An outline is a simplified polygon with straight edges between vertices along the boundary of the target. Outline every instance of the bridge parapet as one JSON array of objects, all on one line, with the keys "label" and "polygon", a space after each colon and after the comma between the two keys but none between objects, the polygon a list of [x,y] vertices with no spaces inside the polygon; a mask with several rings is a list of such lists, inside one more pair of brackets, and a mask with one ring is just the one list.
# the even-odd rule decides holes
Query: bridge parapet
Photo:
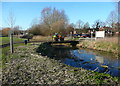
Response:
[{"label": "bridge parapet", "polygon": [[52,42],[48,42],[48,44],[52,44],[63,43],[70,43],[70,45],[75,46],[80,43],[78,42],[80,41],[54,41]]}]

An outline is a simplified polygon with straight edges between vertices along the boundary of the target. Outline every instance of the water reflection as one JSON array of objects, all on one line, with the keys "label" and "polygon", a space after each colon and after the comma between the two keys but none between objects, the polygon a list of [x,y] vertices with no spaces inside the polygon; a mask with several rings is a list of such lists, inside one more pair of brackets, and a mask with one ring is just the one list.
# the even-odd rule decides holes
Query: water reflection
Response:
[{"label": "water reflection", "polygon": [[107,57],[105,54],[105,57],[103,53],[103,56],[100,51],[100,54],[98,50],[97,53],[91,50],[89,51],[81,49],[76,49],[78,50],[71,50],[70,53],[73,58],[74,56],[74,59],[70,59],[68,58],[64,59],[64,63],[69,65],[72,66],[77,67],[81,67],[89,70],[93,70],[98,69],[95,71],[100,72],[102,72],[110,74],[113,76],[117,76],[120,77],[120,70],[116,68],[120,67],[120,59],[117,59],[111,56],[114,56],[111,54],[107,54]]},{"label": "water reflection", "polygon": [[40,46],[37,51],[39,53],[41,53],[41,55],[46,55],[51,58],[58,60],[59,60],[64,63],[71,66],[76,67],[81,67],[88,70],[93,70],[98,72],[111,74],[112,76],[116,76],[120,77],[120,69],[117,68],[120,68],[120,59],[119,59],[116,57],[114,57],[118,55],[110,53],[99,51],[94,50],[79,48],[81,49],[75,48],[74,48],[63,46],[57,46],[59,45],[55,46],[56,45],[52,46],[48,46],[46,49],[46,44],[44,49],[40,49],[42,48]]},{"label": "water reflection", "polygon": [[101,64],[105,63],[104,62],[104,61],[103,57],[97,56],[95,56],[96,61],[100,63]]}]

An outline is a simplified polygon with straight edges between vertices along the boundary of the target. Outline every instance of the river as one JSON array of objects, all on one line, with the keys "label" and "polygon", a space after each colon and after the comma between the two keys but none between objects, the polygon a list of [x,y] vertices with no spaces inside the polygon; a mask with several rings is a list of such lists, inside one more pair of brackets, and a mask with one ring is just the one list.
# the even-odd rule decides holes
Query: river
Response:
[{"label": "river", "polygon": [[117,58],[119,57],[115,57],[115,54],[111,53],[104,52],[102,51],[98,51],[86,49],[79,48],[79,49],[74,50],[70,50],[70,55],[74,58],[66,58],[62,60],[62,62],[68,65],[75,67],[81,67],[88,70],[93,70],[97,72],[106,73],[111,74],[109,75],[120,77],[120,68],[119,70],[120,64],[120,59]]},{"label": "river", "polygon": [[69,65],[75,67],[79,67],[77,68],[81,67],[85,69],[98,72],[102,73],[106,73],[111,75],[113,76],[120,77],[120,57],[119,59],[117,54],[116,54],[100,51],[88,49],[82,48],[71,48],[64,46],[58,45],[54,45],[53,48],[55,49],[47,49],[49,50],[49,54],[47,56],[61,61],[63,63],[67,65]]}]

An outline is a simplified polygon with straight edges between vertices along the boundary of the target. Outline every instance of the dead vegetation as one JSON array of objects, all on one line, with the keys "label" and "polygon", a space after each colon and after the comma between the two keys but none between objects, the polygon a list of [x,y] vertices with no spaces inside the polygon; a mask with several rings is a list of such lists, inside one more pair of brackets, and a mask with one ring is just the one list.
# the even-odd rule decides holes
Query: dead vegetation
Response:
[{"label": "dead vegetation", "polygon": [[42,36],[38,35],[40,36],[34,36],[32,39],[32,40],[37,41],[52,41],[52,37],[50,36]]},{"label": "dead vegetation", "polygon": [[119,42],[118,37],[108,37],[104,38],[100,38],[95,41],[97,42],[105,42],[118,43]]}]

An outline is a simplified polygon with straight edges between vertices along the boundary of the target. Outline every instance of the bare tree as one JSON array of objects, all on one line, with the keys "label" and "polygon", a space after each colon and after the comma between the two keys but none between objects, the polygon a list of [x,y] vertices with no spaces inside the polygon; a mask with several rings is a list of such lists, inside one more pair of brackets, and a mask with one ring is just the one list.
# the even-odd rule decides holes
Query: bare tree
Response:
[{"label": "bare tree", "polygon": [[88,22],[87,21],[84,25],[84,29],[89,29],[90,27]]},{"label": "bare tree", "polygon": [[98,29],[105,26],[105,23],[100,20],[96,20],[92,26],[94,28],[96,29],[94,30],[100,30]]},{"label": "bare tree", "polygon": [[[119,1],[117,6],[118,18],[118,23],[120,23],[120,1]],[[119,31],[120,31],[120,30],[119,29]]]},{"label": "bare tree", "polygon": [[[62,10],[58,10],[55,8],[53,8],[53,9],[49,7],[50,8],[44,8],[41,13],[42,15],[42,19],[41,20],[43,25],[50,30],[50,32],[52,35],[55,31],[55,29],[61,29],[65,29],[66,26],[68,21],[67,16],[66,16],[64,11]],[[62,30],[58,30],[60,31]],[[56,27],[58,28],[55,28]]]},{"label": "bare tree", "polygon": [[106,21],[106,22],[110,27],[114,28],[116,23],[118,22],[118,17],[116,12],[114,11],[112,11],[109,15]]},{"label": "bare tree", "polygon": [[66,33],[69,34],[74,32],[74,28],[73,24],[71,24],[67,26]]},{"label": "bare tree", "polygon": [[38,18],[34,18],[31,23],[30,25],[32,26],[40,24],[39,23],[39,22]]},{"label": "bare tree", "polygon": [[13,29],[13,28],[15,24],[15,20],[16,20],[14,15],[12,11],[10,11],[9,16],[7,22],[11,29]]},{"label": "bare tree", "polygon": [[72,23],[69,25],[75,29],[76,27],[77,26],[73,23]]},{"label": "bare tree", "polygon": [[14,26],[13,31],[14,31],[14,35],[19,35],[21,31],[19,30],[23,27],[18,26]]},{"label": "bare tree", "polygon": [[84,24],[85,23],[81,20],[78,20],[76,24],[76,26],[80,29],[82,29]]},{"label": "bare tree", "polygon": [[42,31],[41,33],[42,29],[41,26],[39,24],[35,24],[37,25],[33,25],[31,28],[30,27],[28,31],[30,34],[37,35],[42,35]]},{"label": "bare tree", "polygon": [[11,53],[13,53],[14,52],[13,48],[14,50],[13,45],[13,28],[15,24],[15,17],[12,11],[9,13],[8,21],[8,25],[9,25],[11,29],[10,34],[10,45]]}]

